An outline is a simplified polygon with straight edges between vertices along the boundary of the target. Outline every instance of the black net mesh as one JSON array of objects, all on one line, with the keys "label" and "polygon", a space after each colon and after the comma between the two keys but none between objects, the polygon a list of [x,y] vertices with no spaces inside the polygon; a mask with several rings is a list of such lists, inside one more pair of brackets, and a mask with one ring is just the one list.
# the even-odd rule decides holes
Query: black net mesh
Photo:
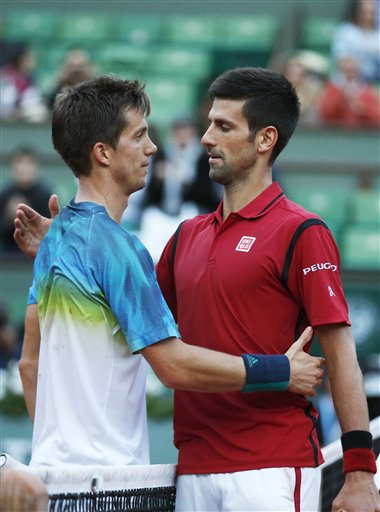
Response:
[{"label": "black net mesh", "polygon": [[49,508],[49,512],[121,512],[125,511],[144,512],[174,512],[176,489],[174,485],[167,487],[161,487],[137,489],[131,490],[105,491],[73,493],[63,493],[50,495]]}]

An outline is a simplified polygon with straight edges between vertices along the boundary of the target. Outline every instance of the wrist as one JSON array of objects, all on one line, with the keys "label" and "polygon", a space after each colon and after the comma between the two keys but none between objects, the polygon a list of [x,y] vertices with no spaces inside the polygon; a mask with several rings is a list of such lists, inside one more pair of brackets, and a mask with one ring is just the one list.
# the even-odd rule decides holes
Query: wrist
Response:
[{"label": "wrist", "polygon": [[272,391],[284,391],[289,387],[290,373],[290,363],[288,357],[285,355],[269,355],[243,354],[242,356],[246,370],[246,383],[242,390],[243,392]]},{"label": "wrist", "polygon": [[341,440],[343,452],[343,472],[346,474],[356,472],[365,472],[375,474],[377,470],[375,456],[372,446],[372,437],[371,432],[359,430],[352,430],[354,431],[347,432],[342,435]]}]

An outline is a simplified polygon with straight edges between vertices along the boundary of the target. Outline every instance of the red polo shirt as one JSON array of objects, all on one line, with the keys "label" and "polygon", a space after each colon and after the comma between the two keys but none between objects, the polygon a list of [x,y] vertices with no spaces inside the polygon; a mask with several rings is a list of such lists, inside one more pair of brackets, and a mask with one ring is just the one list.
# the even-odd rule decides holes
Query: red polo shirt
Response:
[{"label": "red polo shirt", "polygon": [[[321,219],[288,200],[277,183],[273,183],[258,197],[237,213],[233,213],[222,223],[221,204],[216,212],[189,220],[184,223],[178,237],[173,272],[173,237],[168,243],[157,266],[157,274],[161,289],[178,322],[182,338],[186,342],[236,355],[247,352],[267,354],[284,353],[307,325],[313,326],[338,323],[350,324],[339,274],[339,253],[331,233]],[[307,467],[319,465],[323,461],[316,434],[317,412],[305,397],[288,392],[246,393],[207,393],[175,391],[174,440],[179,451],[178,474],[220,473],[271,467]]]}]

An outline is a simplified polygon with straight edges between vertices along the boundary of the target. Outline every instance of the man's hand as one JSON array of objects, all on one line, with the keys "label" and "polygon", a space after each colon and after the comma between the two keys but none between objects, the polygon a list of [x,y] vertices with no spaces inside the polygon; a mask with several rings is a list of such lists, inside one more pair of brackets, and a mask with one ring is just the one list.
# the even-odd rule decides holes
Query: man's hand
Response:
[{"label": "man's hand", "polygon": [[374,481],[374,475],[371,473],[358,471],[356,472],[351,472],[346,475],[345,482],[341,490],[332,505],[332,512],[338,512],[342,511],[353,512],[380,512],[380,497]]},{"label": "man's hand", "polygon": [[53,194],[50,198],[48,204],[51,215],[51,219],[45,218],[33,209],[25,204],[19,204],[14,221],[15,228],[13,237],[19,247],[26,255],[32,259],[34,259],[37,253],[39,245],[46,234],[52,222],[52,221],[59,212],[60,208],[57,195]]},{"label": "man's hand", "polygon": [[0,503],[0,509],[5,512],[47,512],[48,508],[48,495],[47,490],[44,484],[40,479],[24,470],[20,470],[12,468],[2,468],[0,475],[1,482]]},{"label": "man's hand", "polygon": [[315,396],[316,394],[315,388],[320,385],[321,385],[324,372],[322,366],[325,362],[324,358],[312,356],[303,351],[304,348],[310,341],[314,332],[311,327],[307,327],[300,337],[289,349],[286,354],[290,362],[290,379],[288,389],[290,391],[299,394],[303,394],[311,396]]}]

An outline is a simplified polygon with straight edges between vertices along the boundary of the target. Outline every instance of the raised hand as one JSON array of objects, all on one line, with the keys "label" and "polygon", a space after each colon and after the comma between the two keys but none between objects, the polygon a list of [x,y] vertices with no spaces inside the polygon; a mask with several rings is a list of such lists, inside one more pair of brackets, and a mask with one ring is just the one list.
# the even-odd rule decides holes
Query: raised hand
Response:
[{"label": "raised hand", "polygon": [[15,230],[13,237],[20,249],[29,257],[34,259],[37,253],[40,243],[47,232],[55,216],[59,213],[60,208],[57,195],[53,194],[50,198],[48,204],[51,215],[50,219],[42,216],[32,208],[25,204],[19,204],[14,221]]},{"label": "raised hand", "polygon": [[313,335],[313,329],[308,326],[297,341],[293,343],[285,355],[289,358],[290,364],[290,379],[288,389],[290,391],[299,394],[303,394],[311,396],[315,396],[316,392],[315,388],[321,384],[324,371],[322,367],[325,363],[324,358],[311,356],[302,349],[309,343]]}]

